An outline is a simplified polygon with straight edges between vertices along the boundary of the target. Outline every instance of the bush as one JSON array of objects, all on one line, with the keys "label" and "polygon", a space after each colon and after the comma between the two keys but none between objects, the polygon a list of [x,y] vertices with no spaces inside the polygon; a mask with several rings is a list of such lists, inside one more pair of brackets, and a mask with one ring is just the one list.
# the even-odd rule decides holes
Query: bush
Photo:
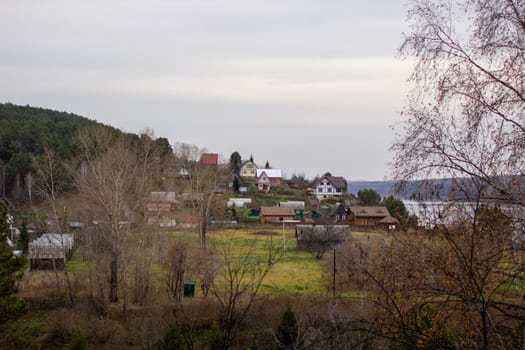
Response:
[{"label": "bush", "polygon": [[176,328],[171,324],[166,327],[163,335],[157,344],[157,350],[172,350],[185,349],[186,347],[182,336],[180,330]]},{"label": "bush", "polygon": [[0,324],[16,318],[24,314],[28,311],[28,305],[24,300],[12,295],[5,297],[0,299]]},{"label": "bush", "polygon": [[303,339],[300,333],[297,319],[294,312],[288,303],[281,317],[280,323],[277,329],[276,335],[277,349],[299,349],[303,347]]}]

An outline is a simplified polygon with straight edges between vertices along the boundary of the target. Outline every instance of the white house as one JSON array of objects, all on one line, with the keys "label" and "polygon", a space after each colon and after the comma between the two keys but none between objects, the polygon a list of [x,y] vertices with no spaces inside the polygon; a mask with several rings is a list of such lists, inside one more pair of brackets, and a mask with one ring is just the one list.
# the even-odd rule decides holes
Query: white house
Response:
[{"label": "white house", "polygon": [[321,199],[333,196],[340,197],[345,190],[346,186],[346,181],[343,177],[335,176],[323,176],[316,181],[314,185],[313,194],[319,199]]}]

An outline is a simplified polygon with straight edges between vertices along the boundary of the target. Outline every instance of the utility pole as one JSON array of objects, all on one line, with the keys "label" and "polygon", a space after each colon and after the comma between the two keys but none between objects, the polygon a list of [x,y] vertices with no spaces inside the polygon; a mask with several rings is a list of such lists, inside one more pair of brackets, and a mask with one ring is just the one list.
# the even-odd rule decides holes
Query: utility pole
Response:
[{"label": "utility pole", "polygon": [[269,265],[273,265],[273,240],[272,238],[273,234],[273,230],[274,229],[270,228],[270,240],[269,255],[269,259],[268,263]]},{"label": "utility pole", "polygon": [[285,221],[283,220],[282,224],[283,240],[283,254],[285,253],[286,247],[285,229]]},{"label": "utility pole", "polygon": [[333,298],[335,298],[336,292],[336,250],[334,247],[333,252],[333,282],[332,280],[333,286]]}]

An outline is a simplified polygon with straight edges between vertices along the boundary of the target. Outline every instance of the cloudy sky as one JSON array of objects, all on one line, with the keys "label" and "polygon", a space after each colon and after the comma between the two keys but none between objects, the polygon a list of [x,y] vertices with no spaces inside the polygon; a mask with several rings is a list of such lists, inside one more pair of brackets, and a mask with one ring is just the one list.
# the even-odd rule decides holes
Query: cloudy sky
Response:
[{"label": "cloudy sky", "polygon": [[311,178],[327,171],[354,180],[378,180],[390,177],[387,164],[392,156],[388,150],[396,133],[391,127],[398,125],[411,65],[397,57],[397,50],[407,29],[405,21],[406,8],[403,0],[165,0],[90,0],[53,0],[43,1],[3,0],[0,7],[0,101],[50,108],[75,113],[130,132],[138,132],[147,127],[152,128],[158,137],[166,137],[172,143],[187,142],[228,157],[235,150],[245,158],[252,156],[261,167],[268,160],[273,167],[282,168],[285,174],[302,173]]}]

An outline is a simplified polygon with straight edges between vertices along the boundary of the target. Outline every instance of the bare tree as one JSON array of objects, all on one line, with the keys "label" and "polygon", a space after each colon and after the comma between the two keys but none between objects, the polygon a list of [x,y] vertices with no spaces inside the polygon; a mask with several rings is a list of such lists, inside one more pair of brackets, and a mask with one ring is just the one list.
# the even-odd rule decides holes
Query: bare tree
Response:
[{"label": "bare tree", "polygon": [[[128,297],[128,269],[131,258],[126,250],[129,236],[132,229],[142,232],[145,220],[143,215],[145,204],[155,180],[158,167],[158,159],[155,155],[155,150],[150,136],[144,135],[137,139],[113,132],[105,128],[99,126],[81,130],[78,139],[80,154],[78,169],[74,179],[80,197],[86,206],[93,221],[97,223],[97,231],[102,234],[97,237],[103,241],[91,246],[108,250],[95,252],[97,256],[109,255],[109,301],[114,302],[118,301],[118,290],[119,270],[123,283],[123,309],[127,311]],[[151,267],[151,257],[146,265]]]},{"label": "bare tree", "polygon": [[206,248],[206,236],[210,222],[218,213],[214,212],[214,201],[218,200],[219,186],[224,179],[228,169],[228,166],[224,164],[210,165],[201,163],[201,156],[205,151],[197,148],[196,146],[182,143],[176,145],[174,152],[176,156],[183,164],[188,173],[187,177],[188,181],[184,184],[189,196],[189,200],[196,216],[198,217],[199,233],[201,248]]},{"label": "bare tree", "polygon": [[175,303],[180,303],[183,291],[184,276],[186,271],[188,262],[187,258],[189,246],[183,242],[177,242],[170,247],[167,253],[167,256],[164,262],[165,279],[168,297],[168,299],[173,301]]},{"label": "bare tree", "polygon": [[218,339],[215,340],[215,344],[218,349],[226,349],[230,348],[245,320],[250,316],[250,312],[254,304],[262,301],[265,297],[260,294],[260,290],[267,275],[274,264],[268,264],[266,258],[255,256],[255,241],[253,245],[247,251],[240,253],[235,253],[230,246],[225,246],[220,252],[223,263],[222,274],[212,284],[210,290],[211,294],[215,297],[219,304],[219,331]]},{"label": "bare tree", "polygon": [[507,202],[523,204],[523,186],[519,186],[519,176],[523,175],[525,138],[525,93],[523,87],[525,71],[525,40],[525,11],[522,1],[509,0],[497,1],[476,0],[457,3],[439,0],[415,0],[409,13],[412,31],[407,36],[400,50],[403,55],[415,58],[416,62],[411,79],[414,85],[404,112],[407,117],[404,133],[393,146],[396,155],[394,163],[396,177],[400,179],[421,178],[432,176],[470,177],[487,184],[485,196]]},{"label": "bare tree", "polygon": [[[464,206],[447,225],[436,226],[430,234],[410,234],[398,233],[393,237],[376,241],[354,242],[340,253],[339,278],[342,285],[352,285],[362,292],[361,300],[373,307],[375,318],[365,320],[373,334],[400,345],[399,340],[406,347],[415,347],[417,343],[429,345],[438,342],[459,347],[468,347],[478,343],[484,349],[504,344],[508,348],[520,348],[524,345],[519,341],[517,326],[523,322],[525,313],[520,290],[512,287],[522,283],[524,276],[523,251],[512,242],[512,223],[500,208],[481,205],[473,212],[469,206]],[[428,313],[425,317],[431,317],[437,332],[414,325],[415,320],[422,316],[419,312]]]},{"label": "bare tree", "polygon": [[302,250],[310,251],[315,253],[317,259],[321,259],[327,251],[332,250],[343,243],[346,242],[350,235],[350,229],[348,225],[321,224],[319,225],[297,225],[296,227],[297,249]]},{"label": "bare tree", "polygon": [[[55,252],[62,252],[61,263],[63,266],[63,270],[67,299],[71,306],[74,302],[73,293],[71,289],[71,285],[69,276],[66,265],[68,257],[64,253],[66,250],[66,244],[60,223],[58,219],[59,213],[57,206],[57,197],[61,191],[64,184],[59,174],[64,174],[64,168],[52,150],[46,149],[41,159],[32,159],[37,172],[37,181],[36,185],[39,195],[50,205],[52,212],[52,220],[56,221],[55,227],[60,238],[59,242],[54,241],[48,243],[52,245],[61,244]],[[56,262],[56,258],[52,256],[52,262],[57,284],[57,289],[60,289]],[[27,181],[28,184],[34,182],[31,175],[31,181]],[[66,208],[61,214],[65,214]]]},{"label": "bare tree", "polygon": [[525,91],[523,85],[525,73],[525,7],[522,1],[508,0],[497,1],[479,0],[452,2],[441,0],[414,0],[409,14],[411,30],[400,49],[403,56],[415,58],[415,65],[411,80],[414,85],[404,112],[407,117],[404,132],[395,143],[394,175],[402,180],[448,177],[452,178],[454,191],[449,199],[462,201],[456,207],[465,209],[461,216],[450,218],[439,234],[445,244],[433,247],[428,267],[440,272],[433,282],[434,291],[440,291],[458,304],[469,317],[483,349],[500,343],[505,322],[522,322],[523,304],[520,299],[511,297],[505,293],[505,285],[523,279],[521,261],[515,257],[521,255],[514,242],[524,236],[524,200],[523,171],[525,163]]}]

